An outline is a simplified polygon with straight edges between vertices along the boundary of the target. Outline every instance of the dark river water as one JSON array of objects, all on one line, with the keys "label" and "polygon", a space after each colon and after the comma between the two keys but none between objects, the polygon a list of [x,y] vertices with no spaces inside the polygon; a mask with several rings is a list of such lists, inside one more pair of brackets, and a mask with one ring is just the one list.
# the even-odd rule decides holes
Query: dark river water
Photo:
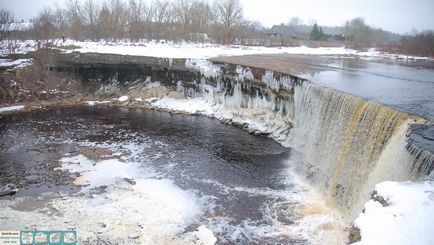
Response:
[{"label": "dark river water", "polygon": [[[86,149],[99,147],[114,152],[121,152],[117,156],[122,161],[139,163],[140,168],[153,170],[153,178],[170,180],[179,188],[190,191],[200,198],[207,200],[203,212],[185,227],[186,232],[204,223],[214,234],[220,243],[266,243],[289,242],[307,243],[309,236],[283,231],[276,232],[275,226],[290,226],[298,222],[294,214],[294,207],[300,202],[296,199],[303,192],[288,175],[291,162],[287,160],[292,152],[267,137],[256,137],[239,128],[222,124],[218,121],[201,116],[172,115],[167,113],[137,109],[115,108],[81,107],[74,108],[54,109],[40,112],[22,113],[4,120],[0,124],[0,151],[2,156],[0,162],[1,184],[10,183],[17,183],[22,190],[15,196],[2,198],[12,199],[18,196],[36,196],[45,191],[69,190],[72,194],[80,189],[71,183],[76,176],[55,169],[60,165],[59,161],[62,157],[86,154]],[[108,158],[104,154],[88,155],[91,158]]]},{"label": "dark river water", "polygon": [[401,111],[420,116],[430,119],[434,119],[434,61],[402,61],[372,60],[348,58],[314,57],[301,57],[298,59],[313,66],[312,72],[304,72],[297,75],[303,77],[322,85],[359,96],[369,100],[379,102],[395,108]]}]

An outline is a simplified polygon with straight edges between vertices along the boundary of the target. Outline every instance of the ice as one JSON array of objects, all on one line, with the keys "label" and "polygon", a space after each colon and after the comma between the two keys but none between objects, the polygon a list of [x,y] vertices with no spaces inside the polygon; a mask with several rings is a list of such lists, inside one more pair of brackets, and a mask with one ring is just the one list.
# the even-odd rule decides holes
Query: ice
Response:
[{"label": "ice", "polygon": [[[80,174],[74,183],[87,186],[83,188],[85,196],[69,197],[55,200],[50,204],[56,209],[65,211],[61,217],[47,221],[47,225],[65,220],[74,225],[80,232],[82,241],[86,239],[95,239],[94,231],[100,234],[108,234],[110,241],[117,241],[121,243],[127,243],[138,242],[142,244],[190,244],[194,240],[198,240],[205,244],[215,244],[215,238],[211,231],[203,226],[194,231],[183,234],[185,228],[197,220],[197,218],[205,212],[205,202],[192,191],[180,189],[172,180],[156,178],[156,174],[153,170],[146,167],[144,163],[126,162],[114,159],[95,161],[83,155],[65,157],[60,160],[62,164],[61,170]],[[91,189],[105,185],[105,192],[92,194]],[[26,221],[22,220],[28,224],[33,223],[33,217]],[[20,217],[25,217],[23,213],[19,213]],[[126,177],[130,181],[125,181]]]},{"label": "ice", "polygon": [[373,200],[368,201],[365,205],[365,211],[355,220],[355,224],[361,231],[362,240],[354,244],[358,245],[369,244],[399,244],[404,245],[409,244],[434,244],[434,236],[432,232],[434,229],[434,223],[431,221],[434,216],[434,182],[430,181],[412,182],[392,182],[388,181],[376,185],[377,196],[383,197],[387,203],[386,207],[377,201]]},{"label": "ice", "polygon": [[267,70],[262,78],[262,81],[269,87],[277,90],[282,87],[283,88],[289,90],[291,89],[293,85],[292,86],[291,80],[290,78],[286,76],[282,76],[280,80],[275,78],[274,73],[273,71],[269,71]]},{"label": "ice", "polygon": [[32,62],[32,59],[20,59],[14,60],[4,59],[0,59],[0,67],[12,67],[17,66],[22,68],[28,65]]},{"label": "ice", "polygon": [[254,79],[254,76],[250,68],[246,67],[246,68],[241,66],[237,66],[236,71],[237,77],[238,75],[238,80],[242,82],[246,79],[246,80],[250,80]]},{"label": "ice", "polygon": [[205,59],[187,59],[185,63],[185,67],[199,71],[201,74],[207,78],[215,78],[221,75],[221,71],[220,67],[212,64],[212,62]]},{"label": "ice", "polygon": [[119,103],[120,102],[124,102],[128,100],[130,98],[127,96],[122,96],[118,98]]},{"label": "ice", "polygon": [[[166,97],[161,98],[150,104],[159,108],[168,109],[175,111],[186,112],[184,113],[194,114],[198,113],[206,115],[210,115],[210,116],[214,114],[214,108],[209,104],[205,102],[203,98],[195,98],[181,99],[177,99]],[[153,101],[153,99],[150,100]]]},{"label": "ice", "polygon": [[81,154],[73,157],[66,157],[59,160],[62,164],[61,170],[68,171],[72,173],[78,173],[81,175],[73,182],[78,185],[87,185],[84,190],[105,185],[112,185],[125,178],[132,179],[145,176],[149,176],[154,173],[151,171],[144,171],[142,167],[140,167],[138,163],[130,162],[123,162],[116,159],[112,159],[96,162]]},{"label": "ice", "polygon": [[100,104],[106,104],[111,102],[109,101],[85,101],[85,103],[86,103],[90,106],[92,106]]},{"label": "ice", "polygon": [[206,226],[202,225],[197,229],[197,231],[192,234],[202,243],[199,244],[207,245],[211,245],[216,243],[217,242],[217,238],[214,235],[211,230],[209,230]]},{"label": "ice", "polygon": [[15,111],[23,109],[26,106],[22,105],[16,105],[16,106],[0,107],[0,113],[4,112]]}]

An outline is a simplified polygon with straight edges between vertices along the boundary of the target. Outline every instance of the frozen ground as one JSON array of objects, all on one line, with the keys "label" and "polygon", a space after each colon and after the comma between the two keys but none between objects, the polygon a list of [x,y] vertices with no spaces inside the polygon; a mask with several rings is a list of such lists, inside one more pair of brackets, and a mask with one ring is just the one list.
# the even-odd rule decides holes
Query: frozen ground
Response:
[{"label": "frozen ground", "polygon": [[365,211],[355,221],[356,226],[360,228],[362,238],[361,242],[354,243],[358,245],[378,244],[391,245],[434,244],[434,224],[432,220],[434,216],[434,182],[430,181],[424,182],[384,182],[376,185],[377,197],[382,197],[386,203],[381,203],[375,200],[371,200],[365,204]]},{"label": "frozen ground", "polygon": [[[372,49],[362,52],[355,50],[342,47],[328,47],[310,48],[305,46],[295,47],[272,47],[252,46],[230,45],[223,45],[204,43],[187,43],[185,42],[177,43],[165,41],[150,41],[133,43],[127,42],[107,42],[103,41],[97,42],[88,42],[90,41],[81,42],[70,40],[63,42],[60,40],[53,40],[53,44],[66,52],[76,51],[85,53],[90,52],[129,55],[144,56],[166,58],[184,58],[205,59],[213,57],[222,56],[250,55],[257,54],[292,54],[315,55],[331,55],[356,56],[368,58],[407,59],[430,59],[427,57],[416,57],[384,53]],[[37,42],[30,40],[20,41],[15,42],[5,41],[0,42],[0,55],[5,55],[11,53],[24,53],[36,50]]]}]

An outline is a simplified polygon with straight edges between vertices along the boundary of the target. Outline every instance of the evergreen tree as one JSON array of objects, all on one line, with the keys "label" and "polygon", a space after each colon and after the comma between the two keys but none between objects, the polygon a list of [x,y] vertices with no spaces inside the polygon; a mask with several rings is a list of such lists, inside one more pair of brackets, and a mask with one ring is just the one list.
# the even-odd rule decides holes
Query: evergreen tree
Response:
[{"label": "evergreen tree", "polygon": [[320,27],[315,23],[313,26],[312,30],[310,34],[310,39],[313,40],[325,40],[326,38],[326,36],[323,31],[321,27]]}]

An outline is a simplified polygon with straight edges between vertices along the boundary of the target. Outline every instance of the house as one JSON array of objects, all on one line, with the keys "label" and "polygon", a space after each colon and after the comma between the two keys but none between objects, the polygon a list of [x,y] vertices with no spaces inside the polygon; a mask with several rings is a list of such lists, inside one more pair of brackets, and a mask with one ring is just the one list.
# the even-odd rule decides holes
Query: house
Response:
[{"label": "house", "polygon": [[[313,27],[310,25],[286,25],[283,24],[279,25],[274,25],[267,33],[268,36],[275,37],[290,37],[296,39],[302,39],[300,40],[308,39],[311,31]],[[332,36],[339,35],[343,35],[344,33],[344,28],[342,27],[332,27],[324,26],[322,28],[325,34]]]}]

